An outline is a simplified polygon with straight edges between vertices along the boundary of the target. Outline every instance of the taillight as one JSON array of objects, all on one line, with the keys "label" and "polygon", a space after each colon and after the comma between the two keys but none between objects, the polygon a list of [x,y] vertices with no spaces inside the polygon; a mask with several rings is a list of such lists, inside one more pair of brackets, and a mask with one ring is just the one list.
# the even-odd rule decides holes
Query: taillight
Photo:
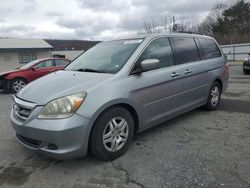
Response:
[{"label": "taillight", "polygon": [[229,70],[229,66],[226,62],[224,66],[226,72],[230,71]]}]

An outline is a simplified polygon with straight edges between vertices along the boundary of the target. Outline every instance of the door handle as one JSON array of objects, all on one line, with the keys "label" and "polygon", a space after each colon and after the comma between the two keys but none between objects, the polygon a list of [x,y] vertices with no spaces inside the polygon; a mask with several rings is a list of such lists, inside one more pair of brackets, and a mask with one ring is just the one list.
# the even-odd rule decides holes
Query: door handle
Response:
[{"label": "door handle", "polygon": [[171,77],[176,77],[180,75],[180,73],[173,72],[171,75]]},{"label": "door handle", "polygon": [[192,71],[188,69],[186,69],[185,72],[185,74],[189,74],[193,72]]}]

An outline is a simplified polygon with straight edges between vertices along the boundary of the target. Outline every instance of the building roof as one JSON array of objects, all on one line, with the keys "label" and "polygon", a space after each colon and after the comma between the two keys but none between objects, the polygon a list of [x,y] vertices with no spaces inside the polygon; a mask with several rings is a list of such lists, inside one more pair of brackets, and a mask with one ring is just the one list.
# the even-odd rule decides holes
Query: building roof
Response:
[{"label": "building roof", "polygon": [[101,41],[95,41],[77,40],[56,40],[46,39],[44,40],[52,46],[53,46],[53,50],[57,51],[72,50],[83,50],[85,51],[94,46]]},{"label": "building roof", "polygon": [[0,50],[8,50],[27,49],[52,49],[53,47],[44,40],[42,39],[29,39],[11,38],[0,38]]}]

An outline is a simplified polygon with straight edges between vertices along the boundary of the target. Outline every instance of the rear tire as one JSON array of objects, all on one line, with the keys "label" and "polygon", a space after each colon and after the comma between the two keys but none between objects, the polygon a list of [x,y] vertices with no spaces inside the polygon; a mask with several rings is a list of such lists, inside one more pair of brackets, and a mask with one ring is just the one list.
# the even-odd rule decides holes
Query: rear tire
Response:
[{"label": "rear tire", "polygon": [[99,117],[95,123],[91,133],[90,142],[90,151],[94,157],[100,160],[108,161],[113,160],[119,157],[124,154],[128,150],[129,144],[132,139],[134,132],[134,122],[133,118],[129,112],[125,109],[121,107],[117,106],[109,109],[102,113]]},{"label": "rear tire", "polygon": [[10,88],[9,88],[12,93],[16,93],[22,89],[22,88],[26,86],[27,82],[25,79],[21,78],[17,78],[13,79],[10,83],[10,87],[9,85]]},{"label": "rear tire", "polygon": [[204,106],[204,110],[205,109],[209,111],[216,110],[218,107],[220,103],[222,88],[221,84],[217,81],[213,83],[209,92],[209,96],[208,97],[207,102]]}]

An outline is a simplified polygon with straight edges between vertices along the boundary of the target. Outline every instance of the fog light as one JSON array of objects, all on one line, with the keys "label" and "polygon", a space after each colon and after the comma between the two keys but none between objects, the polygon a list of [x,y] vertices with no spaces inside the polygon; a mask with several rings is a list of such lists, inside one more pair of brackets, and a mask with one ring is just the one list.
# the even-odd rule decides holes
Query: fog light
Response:
[{"label": "fog light", "polygon": [[47,148],[50,150],[57,150],[58,148],[55,144],[49,143],[51,144],[48,144]]}]

